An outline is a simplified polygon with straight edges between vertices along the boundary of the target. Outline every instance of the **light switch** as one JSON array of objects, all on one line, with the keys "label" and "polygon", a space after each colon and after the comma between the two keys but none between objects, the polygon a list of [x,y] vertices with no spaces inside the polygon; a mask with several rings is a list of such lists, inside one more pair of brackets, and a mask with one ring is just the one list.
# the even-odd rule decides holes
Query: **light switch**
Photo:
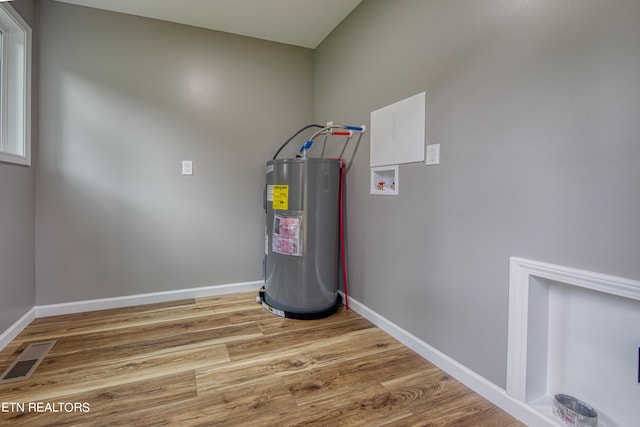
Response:
[{"label": "light switch", "polygon": [[183,160],[182,163],[182,175],[185,176],[189,175],[187,176],[193,175],[193,161],[189,160]]},{"label": "light switch", "polygon": [[441,162],[439,160],[440,144],[433,144],[431,145],[427,145],[426,161],[426,165],[437,165]]}]

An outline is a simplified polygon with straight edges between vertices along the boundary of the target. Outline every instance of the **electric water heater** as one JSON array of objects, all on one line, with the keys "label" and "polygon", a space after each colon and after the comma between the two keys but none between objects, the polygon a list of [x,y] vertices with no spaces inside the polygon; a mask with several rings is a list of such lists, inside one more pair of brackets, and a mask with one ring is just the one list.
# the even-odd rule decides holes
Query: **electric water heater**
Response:
[{"label": "electric water heater", "polygon": [[342,300],[338,294],[339,254],[339,207],[341,168],[341,160],[335,159],[297,157],[289,159],[275,159],[267,162],[265,202],[266,215],[265,232],[265,272],[264,305],[271,311],[284,317],[305,318],[323,317],[334,312]]}]

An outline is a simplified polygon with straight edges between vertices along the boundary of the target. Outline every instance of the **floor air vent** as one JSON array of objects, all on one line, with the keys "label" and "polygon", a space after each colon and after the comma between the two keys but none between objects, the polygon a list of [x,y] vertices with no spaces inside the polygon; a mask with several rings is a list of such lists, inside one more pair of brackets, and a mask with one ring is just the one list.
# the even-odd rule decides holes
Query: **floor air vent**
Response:
[{"label": "floor air vent", "polygon": [[7,369],[0,378],[0,384],[25,380],[30,377],[54,345],[56,340],[30,344]]}]

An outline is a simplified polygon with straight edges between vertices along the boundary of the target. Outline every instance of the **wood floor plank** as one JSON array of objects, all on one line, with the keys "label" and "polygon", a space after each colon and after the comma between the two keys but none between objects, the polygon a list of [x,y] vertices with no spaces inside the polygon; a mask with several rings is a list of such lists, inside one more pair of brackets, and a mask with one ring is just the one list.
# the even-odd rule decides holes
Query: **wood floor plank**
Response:
[{"label": "wood floor plank", "polygon": [[346,393],[357,393],[363,381],[380,383],[386,378],[407,370],[421,370],[427,366],[427,362],[410,350],[402,347],[379,353],[374,357],[370,354],[353,359],[344,358],[333,363],[311,369],[302,374],[284,380],[298,405],[306,404],[333,396]]},{"label": "wood floor plank", "polygon": [[0,373],[4,371],[4,368],[8,367],[15,358],[23,348],[27,346],[18,341],[14,340],[5,347],[0,353]]},{"label": "wood floor plank", "polygon": [[161,303],[142,306],[103,310],[58,316],[45,317],[36,319],[15,339],[20,342],[46,340],[56,337],[67,336],[89,331],[98,332],[143,325],[147,325],[178,318],[182,319],[201,316],[205,314],[212,314],[211,308],[205,307],[196,307],[194,300],[183,300],[173,303]]},{"label": "wood floor plank", "polygon": [[56,344],[29,380],[0,385],[0,401],[25,404],[88,403],[90,413],[28,413],[17,411],[0,411],[0,425],[121,426],[363,426],[521,426],[517,421],[352,311],[342,309],[328,318],[309,321],[281,318],[265,311],[255,300],[257,293],[248,292],[173,302],[37,319],[0,353],[0,370],[6,368],[27,344],[44,339],[57,339]]},{"label": "wood floor plank", "polygon": [[[434,369],[413,373],[386,381],[381,383],[396,396],[407,403],[409,408],[412,412],[422,414],[428,409],[429,419],[429,425],[439,426],[460,425],[499,425],[518,425],[512,418],[496,407],[447,374],[434,367]],[[484,424],[479,424],[473,420],[484,420]],[[423,414],[421,419],[424,424],[425,418]],[[403,421],[408,423],[410,418]]]},{"label": "wood floor plank", "polygon": [[106,387],[87,392],[65,396],[65,403],[78,403],[82,405],[71,411],[53,412],[38,412],[14,413],[5,418],[15,426],[34,426],[51,425],[62,426],[85,425],[106,425],[108,419],[127,418],[142,407],[155,407],[170,404],[178,404],[183,401],[197,396],[194,371],[186,371],[141,381],[129,382],[111,387]]},{"label": "wood floor plank", "polygon": [[[116,341],[106,338],[93,340],[89,339],[79,340],[68,337],[60,338],[38,369],[38,373],[45,375],[53,375],[68,370],[69,366],[82,366],[86,369],[94,369],[95,366],[100,367],[110,362],[116,362],[122,360],[132,361],[136,359],[148,357],[155,357],[176,352],[205,347],[211,347],[233,341],[243,340],[260,336],[260,331],[255,324],[246,324],[242,325],[231,325],[201,331],[187,332],[178,332],[157,338],[152,336],[148,338],[138,333],[136,327],[131,334],[122,334],[120,330]],[[84,334],[79,336],[84,339]],[[85,347],[84,343],[90,344]]]},{"label": "wood floor plank", "polygon": [[146,355],[142,358],[129,359],[125,358],[101,364],[95,361],[89,366],[78,365],[70,366],[63,370],[59,369],[49,373],[39,368],[30,379],[19,382],[0,385],[0,396],[7,401],[35,401],[53,399],[79,393],[84,393],[106,387],[111,387],[129,382],[149,379],[174,373],[223,363],[229,360],[225,345],[216,345],[208,347]]},{"label": "wood floor plank", "polygon": [[284,318],[276,316],[264,317],[256,321],[265,335],[280,334],[287,331],[311,329],[317,327],[317,325],[335,325],[347,321],[357,319],[361,319],[361,317],[351,310],[345,310],[342,306],[335,314],[327,318],[312,320],[301,320]]},{"label": "wood floor plank", "polygon": [[382,425],[387,427],[396,426],[400,427],[411,426],[422,426],[445,427],[454,426],[458,427],[469,426],[484,426],[488,427],[503,426],[508,427],[522,426],[522,424],[515,420],[503,411],[488,402],[480,402],[477,395],[469,394],[460,397],[455,400],[451,406],[443,406],[439,405],[434,407],[424,408],[420,410],[413,409],[411,416],[398,420],[388,422]]},{"label": "wood floor plank", "polygon": [[198,298],[197,297],[196,302],[197,305],[209,306],[218,314],[222,313],[241,312],[253,311],[258,312],[262,310],[262,306],[256,302],[257,292],[245,292],[233,294]]},{"label": "wood floor plank", "polygon": [[260,356],[266,353],[276,353],[286,349],[291,349],[307,346],[309,338],[318,343],[333,337],[338,337],[350,332],[363,330],[372,328],[372,324],[364,319],[354,319],[335,325],[331,324],[325,325],[321,324],[317,324],[313,327],[308,329],[288,331],[274,336],[267,336],[238,343],[232,343],[228,345],[229,353],[232,360],[237,360]]},{"label": "wood floor plank", "polygon": [[376,328],[369,328],[362,330],[358,330],[318,341],[310,339],[306,342],[301,339],[297,346],[289,347],[279,347],[277,351],[265,352],[250,358],[243,358],[218,367],[201,369],[197,371],[198,386],[201,393],[213,388],[220,389],[225,387],[258,382],[270,378],[276,378],[280,380],[289,375],[302,373],[311,369],[334,364],[338,364],[351,359],[361,357],[363,353],[374,359],[379,353],[394,349],[404,348],[401,344]]},{"label": "wood floor plank", "polygon": [[[158,425],[183,426],[213,426],[222,425],[226,426],[259,425],[281,425],[276,421],[279,417],[296,409],[295,403],[283,385],[276,382],[263,384],[258,386],[243,387],[189,399],[176,404],[171,404],[158,408],[144,408],[128,415],[110,418],[110,425],[145,425],[154,426]],[[265,419],[272,419],[270,423],[264,424]]]},{"label": "wood floor plank", "polygon": [[329,397],[300,407],[301,411],[292,414],[288,414],[282,418],[282,425],[301,427],[306,426],[373,426],[393,420],[401,419],[411,415],[409,411],[398,406],[392,394],[378,383],[374,381],[361,383],[359,390],[347,393],[341,393],[337,398]]},{"label": "wood floor plank", "polygon": [[233,325],[226,325],[216,321],[210,322],[205,320],[186,327],[182,324],[174,323],[138,328],[131,328],[121,329],[108,336],[101,334],[80,334],[74,337],[61,337],[51,351],[51,355],[66,355],[72,358],[83,360],[91,357],[85,353],[103,352],[101,360],[106,360],[148,352],[171,347],[187,346],[191,347],[224,343],[261,337],[262,333],[255,323],[249,323]]}]

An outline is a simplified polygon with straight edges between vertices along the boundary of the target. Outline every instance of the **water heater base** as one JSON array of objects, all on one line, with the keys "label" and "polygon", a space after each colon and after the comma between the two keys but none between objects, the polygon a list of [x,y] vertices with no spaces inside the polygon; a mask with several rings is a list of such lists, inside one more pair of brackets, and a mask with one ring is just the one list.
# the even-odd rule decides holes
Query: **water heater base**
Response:
[{"label": "water heater base", "polygon": [[302,320],[313,320],[327,317],[335,313],[342,304],[342,296],[338,293],[336,297],[336,301],[334,305],[327,309],[319,312],[303,313],[294,312],[281,310],[266,303],[265,298],[265,294],[266,292],[263,286],[259,291],[259,300],[265,310],[280,317]]}]

